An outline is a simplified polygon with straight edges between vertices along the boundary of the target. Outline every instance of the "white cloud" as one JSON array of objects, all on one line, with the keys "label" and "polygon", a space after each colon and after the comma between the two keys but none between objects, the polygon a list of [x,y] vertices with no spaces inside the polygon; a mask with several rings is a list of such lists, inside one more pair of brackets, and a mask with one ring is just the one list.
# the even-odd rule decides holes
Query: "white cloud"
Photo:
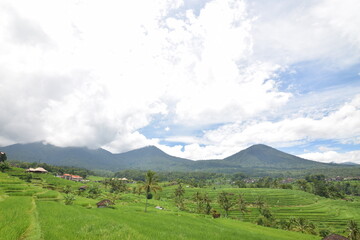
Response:
[{"label": "white cloud", "polygon": [[339,109],[320,119],[314,119],[306,117],[303,117],[291,119],[286,119],[276,122],[267,121],[251,123],[245,126],[239,123],[226,125],[214,131],[210,131],[205,134],[205,138],[215,141],[220,135],[224,141],[231,141],[232,144],[254,142],[273,143],[290,142],[309,139],[338,139],[338,140],[351,138],[360,135],[360,122],[357,120],[360,119],[360,94],[350,102],[345,104]]},{"label": "white cloud", "polygon": [[299,157],[300,157],[311,160],[328,163],[333,162],[338,163],[351,162],[360,164],[360,151],[351,151],[343,153],[341,153],[334,151],[328,151],[324,152],[312,152],[299,155]]},{"label": "white cloud", "polygon": [[[200,159],[225,157],[253,143],[264,143],[282,145],[296,144],[311,139],[337,139],[344,142],[359,142],[359,97],[338,109],[343,100],[338,102],[328,115],[322,113],[317,116],[302,114],[281,116],[283,108],[294,98],[292,93],[279,90],[278,72],[293,70],[286,65],[306,61],[329,61],[343,67],[359,60],[360,38],[358,28],[360,19],[355,7],[360,4],[355,1],[340,2],[335,0],[292,4],[281,1],[252,1],[214,0],[199,4],[168,0],[146,1],[141,0],[100,2],[93,0],[83,1],[9,0],[0,3],[0,107],[3,113],[0,117],[0,145],[18,142],[44,141],[61,146],[75,146],[104,147],[116,153],[147,145],[154,144],[178,156]],[[212,124],[223,125],[217,129],[205,131],[200,137],[178,135],[163,139],[147,137],[140,133],[141,128],[151,125],[154,119],[160,115],[168,127],[175,125],[202,131]],[[167,147],[159,144],[160,140],[185,142],[186,146]],[[199,11],[187,8],[192,5],[198,5]],[[275,117],[277,121],[270,120],[269,116]],[[164,128],[167,133],[171,127]]]},{"label": "white cloud", "polygon": [[254,47],[255,55],[261,58],[281,64],[291,64],[308,61],[322,61],[327,63],[326,67],[339,68],[345,67],[358,62],[360,57],[360,35],[358,29],[360,22],[360,18],[357,10],[360,6],[360,3],[356,0],[343,1],[339,0],[324,0],[315,2],[311,1],[294,2],[284,1],[267,1],[261,0],[251,2],[251,13],[258,18],[253,24]]},{"label": "white cloud", "polygon": [[[344,142],[354,144],[358,143],[360,134],[360,94],[350,101],[329,114],[319,119],[315,119],[308,117],[301,117],[290,119],[285,119],[273,122],[264,120],[264,121],[243,122],[226,124],[214,130],[205,131],[203,136],[199,138],[182,138],[183,142],[194,143],[185,146],[184,151],[180,152],[176,149],[171,151],[178,156],[186,156],[192,159],[199,159],[207,153],[206,156],[210,158],[221,158],[226,157],[239,151],[252,144],[262,143],[270,145],[274,147],[295,146],[317,140],[335,140],[344,144]],[[327,148],[320,151],[329,152]]]},{"label": "white cloud", "polygon": [[[95,147],[104,146],[115,151],[124,150],[151,142],[139,133],[139,129],[150,124],[154,114],[170,115],[174,121],[181,124],[194,124],[199,126],[250,117],[271,108],[283,105],[291,95],[277,90],[274,73],[280,69],[278,65],[246,60],[252,53],[251,20],[247,18],[245,2],[241,1],[213,1],[206,3],[197,17],[192,10],[181,10],[182,1],[158,1],[154,2],[138,1],[124,2],[110,1],[105,4],[95,1],[64,2],[60,1],[49,2],[40,0],[30,3],[21,0],[4,2],[1,7],[2,18],[0,43],[2,74],[1,88],[7,93],[1,95],[1,108],[12,114],[0,119],[7,128],[1,131],[2,144],[10,142],[26,142],[44,140],[50,143],[62,146],[70,145]],[[170,11],[178,11],[177,15],[168,16]]]}]

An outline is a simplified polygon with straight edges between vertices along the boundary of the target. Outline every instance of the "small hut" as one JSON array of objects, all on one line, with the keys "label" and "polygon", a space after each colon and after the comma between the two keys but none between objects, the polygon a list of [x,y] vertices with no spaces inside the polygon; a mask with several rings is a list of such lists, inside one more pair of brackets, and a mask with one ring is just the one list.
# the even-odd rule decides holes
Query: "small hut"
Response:
[{"label": "small hut", "polygon": [[100,208],[105,208],[111,206],[109,205],[114,205],[114,204],[111,200],[107,199],[105,199],[97,203],[97,207]]},{"label": "small hut", "polygon": [[323,240],[347,240],[349,239],[345,237],[340,235],[334,234],[332,234],[322,239]]}]

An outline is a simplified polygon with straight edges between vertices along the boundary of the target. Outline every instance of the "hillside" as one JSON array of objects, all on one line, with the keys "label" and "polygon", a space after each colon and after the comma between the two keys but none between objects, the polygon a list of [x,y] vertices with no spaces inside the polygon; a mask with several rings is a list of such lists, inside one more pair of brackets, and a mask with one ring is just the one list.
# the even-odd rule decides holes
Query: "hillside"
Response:
[{"label": "hillside", "polygon": [[17,144],[1,148],[0,150],[7,153],[8,159],[29,162],[42,162],[56,165],[81,167],[89,169],[102,169],[116,171],[127,169],[134,169],[143,170],[152,169],[156,171],[196,171],[219,172],[228,173],[242,171],[251,174],[266,174],[270,171],[275,171],[280,172],[284,170],[307,170],[314,169],[335,168],[340,167],[345,168],[350,166],[321,163],[300,158],[280,151],[262,144],[252,146],[233,155],[221,160],[208,160],[194,161],[187,159],[175,157],[167,154],[156,147],[150,146],[118,154],[114,154],[103,149],[92,149],[77,147],[67,147],[63,148],[41,143],[33,143],[29,144]]}]

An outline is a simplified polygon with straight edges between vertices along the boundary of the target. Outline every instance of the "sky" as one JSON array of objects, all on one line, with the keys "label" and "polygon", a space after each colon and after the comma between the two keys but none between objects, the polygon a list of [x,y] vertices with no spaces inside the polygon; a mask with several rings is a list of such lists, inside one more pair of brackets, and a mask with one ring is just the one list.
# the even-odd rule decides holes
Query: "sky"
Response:
[{"label": "sky", "polygon": [[360,162],[360,14],[360,1],[356,0],[208,0],[133,0],[129,1],[63,0],[0,0],[0,110],[0,147],[18,143],[42,142],[62,147],[71,146],[106,149],[114,153],[124,152],[153,144],[171,155],[197,160],[208,159],[221,159],[255,144],[264,144],[304,158],[324,162]]}]

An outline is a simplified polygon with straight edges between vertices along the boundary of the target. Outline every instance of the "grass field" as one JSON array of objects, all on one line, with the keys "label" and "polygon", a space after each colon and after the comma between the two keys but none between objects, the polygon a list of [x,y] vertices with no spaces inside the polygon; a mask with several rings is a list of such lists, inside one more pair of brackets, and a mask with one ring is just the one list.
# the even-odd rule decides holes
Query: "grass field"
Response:
[{"label": "grass field", "polygon": [[[260,216],[254,204],[258,197],[262,195],[277,219],[287,219],[291,217],[303,217],[312,221],[322,228],[329,228],[335,232],[342,233],[349,219],[360,221],[360,201],[348,202],[341,200],[332,200],[320,198],[308,193],[294,190],[270,189],[208,188],[203,189],[193,188],[185,188],[186,204],[188,211],[180,211],[176,208],[172,198],[173,193],[176,186],[164,187],[162,192],[158,194],[157,200],[149,200],[149,212],[144,213],[144,196],[130,193],[122,194],[114,209],[106,208],[96,208],[96,202],[106,197],[107,193],[103,193],[98,199],[93,199],[77,196],[73,205],[64,205],[64,194],[58,191],[68,184],[75,189],[83,184],[56,178],[48,174],[35,176],[30,184],[18,178],[22,170],[15,169],[8,174],[0,173],[0,239],[50,239],[173,239],[268,239],[322,239],[317,236],[259,226],[253,223]],[[222,191],[231,192],[235,194],[242,193],[249,204],[250,211],[245,217],[245,221],[239,221],[240,212],[234,209],[230,212],[230,218],[214,219],[207,215],[193,213],[195,206],[191,196],[197,191],[207,192],[212,199],[213,208],[222,211],[216,202],[217,194]],[[154,209],[156,205],[164,206],[164,210]]]}]

